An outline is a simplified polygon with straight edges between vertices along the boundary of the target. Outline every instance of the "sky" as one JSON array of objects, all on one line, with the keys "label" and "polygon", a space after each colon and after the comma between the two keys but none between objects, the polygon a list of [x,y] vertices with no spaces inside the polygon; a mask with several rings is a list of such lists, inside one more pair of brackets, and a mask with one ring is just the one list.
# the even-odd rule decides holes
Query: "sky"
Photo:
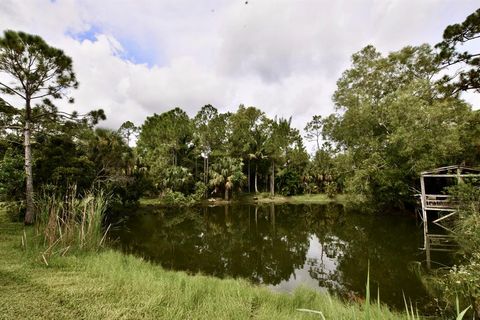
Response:
[{"label": "sky", "polygon": [[[70,93],[76,100],[73,109],[83,112],[102,107],[109,118],[102,125],[116,129],[125,121],[130,120],[140,126],[147,116],[181,106],[192,117],[203,105],[212,104],[223,112],[236,110],[240,104],[258,107],[270,116],[291,117],[293,125],[301,130],[315,114],[327,115],[333,112],[334,108],[331,98],[336,86],[336,81],[349,66],[352,54],[371,44],[384,54],[398,50],[407,45],[434,44],[439,42],[446,25],[460,22],[479,7],[477,0],[227,0],[78,0],[0,0],[0,30],[11,29],[40,35],[51,45],[62,49],[72,57],[80,88]],[[479,95],[469,94],[464,97],[474,105],[480,106]],[[64,105],[64,110],[71,110],[72,106]]]}]

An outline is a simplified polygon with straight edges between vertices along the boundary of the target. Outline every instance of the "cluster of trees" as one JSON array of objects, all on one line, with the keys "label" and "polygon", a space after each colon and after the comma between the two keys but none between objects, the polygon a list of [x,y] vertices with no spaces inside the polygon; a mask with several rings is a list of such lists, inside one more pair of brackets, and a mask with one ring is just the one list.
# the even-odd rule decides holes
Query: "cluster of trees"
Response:
[{"label": "cluster of trees", "polygon": [[444,33],[444,40],[433,48],[428,45],[413,47],[409,46],[384,56],[372,46],[368,46],[353,55],[351,67],[343,73],[337,84],[337,89],[332,97],[337,112],[325,118],[314,117],[313,122],[306,128],[311,130],[310,137],[318,140],[320,136],[324,139],[324,144],[316,155],[313,163],[319,163],[319,168],[328,168],[340,188],[350,194],[363,195],[368,202],[400,208],[412,202],[416,189],[420,172],[438,166],[456,164],[478,165],[480,158],[480,112],[472,110],[471,106],[461,99],[460,93],[466,90],[480,92],[480,53],[460,52],[461,46],[480,37],[480,9],[468,16],[463,23],[448,26]]},{"label": "cluster of trees", "polygon": [[137,145],[137,153],[142,162],[148,169],[153,183],[159,192],[172,191],[189,194],[200,188],[204,190],[210,195],[223,196],[226,200],[230,199],[233,191],[242,190],[250,192],[269,191],[273,196],[276,189],[285,194],[295,194],[303,191],[302,182],[304,170],[309,160],[298,129],[292,128],[290,119],[270,119],[259,109],[241,105],[235,113],[219,113],[215,107],[206,104],[192,119],[179,107],[161,114],[149,117],[141,127]]},{"label": "cluster of trees", "polygon": [[78,87],[71,59],[60,50],[50,46],[40,37],[20,32],[6,31],[0,39],[0,72],[2,76],[0,83],[0,159],[0,200],[20,200],[24,203],[25,224],[33,223],[35,216],[34,192],[64,192],[69,186],[76,185],[79,193],[93,187],[98,187],[109,190],[124,203],[138,198],[142,191],[141,169],[137,165],[133,151],[127,144],[132,127],[128,122],[117,131],[93,127],[101,120],[106,119],[103,110],[95,110],[83,115],[59,111],[54,104],[54,100],[66,98],[73,104],[73,99],[68,97],[69,90]]}]

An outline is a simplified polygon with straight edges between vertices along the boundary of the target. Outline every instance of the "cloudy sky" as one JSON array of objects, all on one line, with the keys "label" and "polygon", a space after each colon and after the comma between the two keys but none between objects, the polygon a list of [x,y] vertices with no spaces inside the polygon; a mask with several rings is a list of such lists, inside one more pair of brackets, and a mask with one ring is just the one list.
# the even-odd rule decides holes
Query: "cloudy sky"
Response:
[{"label": "cloudy sky", "polygon": [[0,30],[8,29],[19,30],[40,35],[50,44],[61,48],[72,57],[80,86],[73,94],[76,99],[75,108],[80,111],[101,107],[106,111],[108,119],[104,126],[116,128],[124,121],[131,120],[140,125],[146,116],[179,106],[193,116],[202,105],[211,104],[223,111],[233,111],[241,104],[257,106],[272,116],[293,116],[293,124],[300,128],[315,114],[330,114],[333,109],[331,98],[337,79],[350,63],[350,55],[371,43],[384,53],[400,49],[404,46],[439,42],[445,26],[462,21],[469,14],[478,8],[478,0],[250,0],[154,0],[55,0],[0,0]]}]

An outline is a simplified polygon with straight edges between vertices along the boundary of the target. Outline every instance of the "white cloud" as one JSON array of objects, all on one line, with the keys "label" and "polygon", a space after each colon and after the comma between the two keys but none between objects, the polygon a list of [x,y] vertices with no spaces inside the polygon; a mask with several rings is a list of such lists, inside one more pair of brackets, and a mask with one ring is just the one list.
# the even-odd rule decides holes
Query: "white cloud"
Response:
[{"label": "white cloud", "polygon": [[[0,4],[0,29],[15,29],[38,34],[53,45],[61,48],[73,58],[80,87],[75,93],[77,110],[84,111],[99,107],[106,109],[108,120],[105,125],[116,127],[128,119],[140,125],[146,116],[180,106],[192,115],[204,104],[213,104],[223,111],[234,110],[241,103],[260,107],[271,116],[293,117],[293,123],[301,129],[313,114],[329,114],[333,109],[331,98],[337,79],[349,64],[351,54],[371,43],[384,52],[396,50],[407,44],[437,43],[446,25],[461,21],[478,7],[477,1],[465,0],[426,1],[376,0],[361,1],[279,0],[252,0],[248,1],[220,0],[197,1],[185,0],[144,1],[4,0]],[[82,40],[77,36],[86,32],[96,32],[96,37]]]}]

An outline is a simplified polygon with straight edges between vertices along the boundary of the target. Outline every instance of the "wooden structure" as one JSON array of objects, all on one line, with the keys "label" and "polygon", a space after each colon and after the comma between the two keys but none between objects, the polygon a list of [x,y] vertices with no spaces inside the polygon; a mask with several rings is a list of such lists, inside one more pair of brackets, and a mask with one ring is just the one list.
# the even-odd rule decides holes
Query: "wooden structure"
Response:
[{"label": "wooden structure", "polygon": [[[422,172],[420,177],[421,191],[421,205],[422,209],[421,216],[423,222],[424,234],[424,246],[422,249],[426,250],[427,262],[427,267],[430,268],[431,261],[430,256],[430,251],[450,251],[456,246],[452,238],[451,231],[451,223],[456,214],[457,203],[452,200],[450,195],[440,194],[445,187],[460,183],[463,183],[464,179],[468,177],[480,177],[480,170],[459,165],[442,167],[428,171]],[[430,222],[447,231],[449,234],[436,234],[429,232],[429,224]]]}]

